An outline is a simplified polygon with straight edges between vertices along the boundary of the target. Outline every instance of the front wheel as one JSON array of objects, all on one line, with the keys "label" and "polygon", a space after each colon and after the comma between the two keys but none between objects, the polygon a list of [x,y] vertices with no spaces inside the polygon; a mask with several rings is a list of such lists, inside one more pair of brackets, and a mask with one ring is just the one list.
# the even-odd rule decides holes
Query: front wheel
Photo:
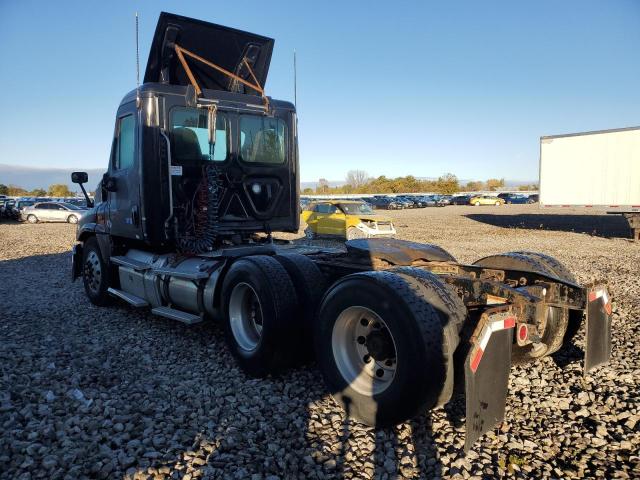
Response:
[{"label": "front wheel", "polygon": [[99,306],[105,306],[111,303],[111,298],[108,293],[109,283],[109,273],[108,268],[103,258],[96,238],[92,237],[85,242],[83,249],[82,275],[85,291],[92,304]]},{"label": "front wheel", "polygon": [[38,220],[36,216],[34,215],[28,215],[27,220],[29,223],[34,224],[38,222]]},{"label": "front wheel", "polygon": [[478,201],[474,203],[475,206],[479,206],[482,204]]},{"label": "front wheel", "polygon": [[495,206],[499,206],[502,204],[498,201],[496,201],[495,204]]},{"label": "front wheel", "polygon": [[346,232],[346,239],[349,240],[362,239],[367,237],[367,235],[356,227],[349,227]]}]

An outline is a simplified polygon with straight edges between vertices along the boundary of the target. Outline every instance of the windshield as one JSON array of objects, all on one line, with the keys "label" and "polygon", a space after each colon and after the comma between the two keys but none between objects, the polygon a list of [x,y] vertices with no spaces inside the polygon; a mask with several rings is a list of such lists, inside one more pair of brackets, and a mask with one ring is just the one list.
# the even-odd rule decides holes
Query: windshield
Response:
[{"label": "windshield", "polygon": [[286,127],[284,122],[278,118],[252,115],[242,115],[240,118],[240,156],[243,161],[251,163],[283,164],[285,161],[285,143]]},{"label": "windshield", "polygon": [[340,208],[347,214],[374,214],[374,212],[368,204],[362,203],[352,202],[354,203],[341,203]]}]

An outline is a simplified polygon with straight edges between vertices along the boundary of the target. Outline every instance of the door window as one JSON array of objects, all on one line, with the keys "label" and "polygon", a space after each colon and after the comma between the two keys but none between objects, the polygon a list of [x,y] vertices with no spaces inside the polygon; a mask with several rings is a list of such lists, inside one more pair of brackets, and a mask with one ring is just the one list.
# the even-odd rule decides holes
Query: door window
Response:
[{"label": "door window", "polygon": [[134,165],[135,145],[135,121],[133,115],[128,115],[119,119],[117,145],[115,161],[115,169],[126,169]]},{"label": "door window", "polygon": [[318,204],[315,211],[318,213],[327,214],[332,214],[336,212],[336,207],[335,205],[327,204]]}]

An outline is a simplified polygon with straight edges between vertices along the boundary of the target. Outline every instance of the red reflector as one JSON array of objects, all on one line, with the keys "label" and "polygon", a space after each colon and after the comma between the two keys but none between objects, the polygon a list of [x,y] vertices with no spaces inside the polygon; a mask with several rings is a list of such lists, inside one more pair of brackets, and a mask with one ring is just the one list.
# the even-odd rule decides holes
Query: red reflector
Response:
[{"label": "red reflector", "polygon": [[588,298],[589,302],[592,302],[596,300],[597,299],[597,295],[595,291],[591,291],[593,292],[590,292]]},{"label": "red reflector", "polygon": [[479,348],[476,351],[476,352],[471,361],[470,367],[471,371],[475,373],[478,367],[483,354],[483,350]]},{"label": "red reflector", "polygon": [[528,328],[525,324],[521,324],[518,330],[518,336],[521,341],[525,341],[527,339],[528,333]]},{"label": "red reflector", "polygon": [[504,320],[504,329],[514,328],[516,321],[515,317],[509,317]]},{"label": "red reflector", "polygon": [[609,316],[612,312],[612,308],[610,303],[606,303],[608,304],[605,304],[605,310]]}]

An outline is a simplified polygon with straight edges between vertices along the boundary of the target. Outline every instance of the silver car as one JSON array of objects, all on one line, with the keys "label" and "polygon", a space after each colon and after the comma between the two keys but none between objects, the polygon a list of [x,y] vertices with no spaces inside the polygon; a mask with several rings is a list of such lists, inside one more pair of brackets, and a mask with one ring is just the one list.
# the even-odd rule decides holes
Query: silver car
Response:
[{"label": "silver car", "polygon": [[88,210],[68,203],[60,202],[41,202],[25,208],[21,212],[21,218],[29,223],[46,222],[66,222],[76,224],[81,216]]}]

